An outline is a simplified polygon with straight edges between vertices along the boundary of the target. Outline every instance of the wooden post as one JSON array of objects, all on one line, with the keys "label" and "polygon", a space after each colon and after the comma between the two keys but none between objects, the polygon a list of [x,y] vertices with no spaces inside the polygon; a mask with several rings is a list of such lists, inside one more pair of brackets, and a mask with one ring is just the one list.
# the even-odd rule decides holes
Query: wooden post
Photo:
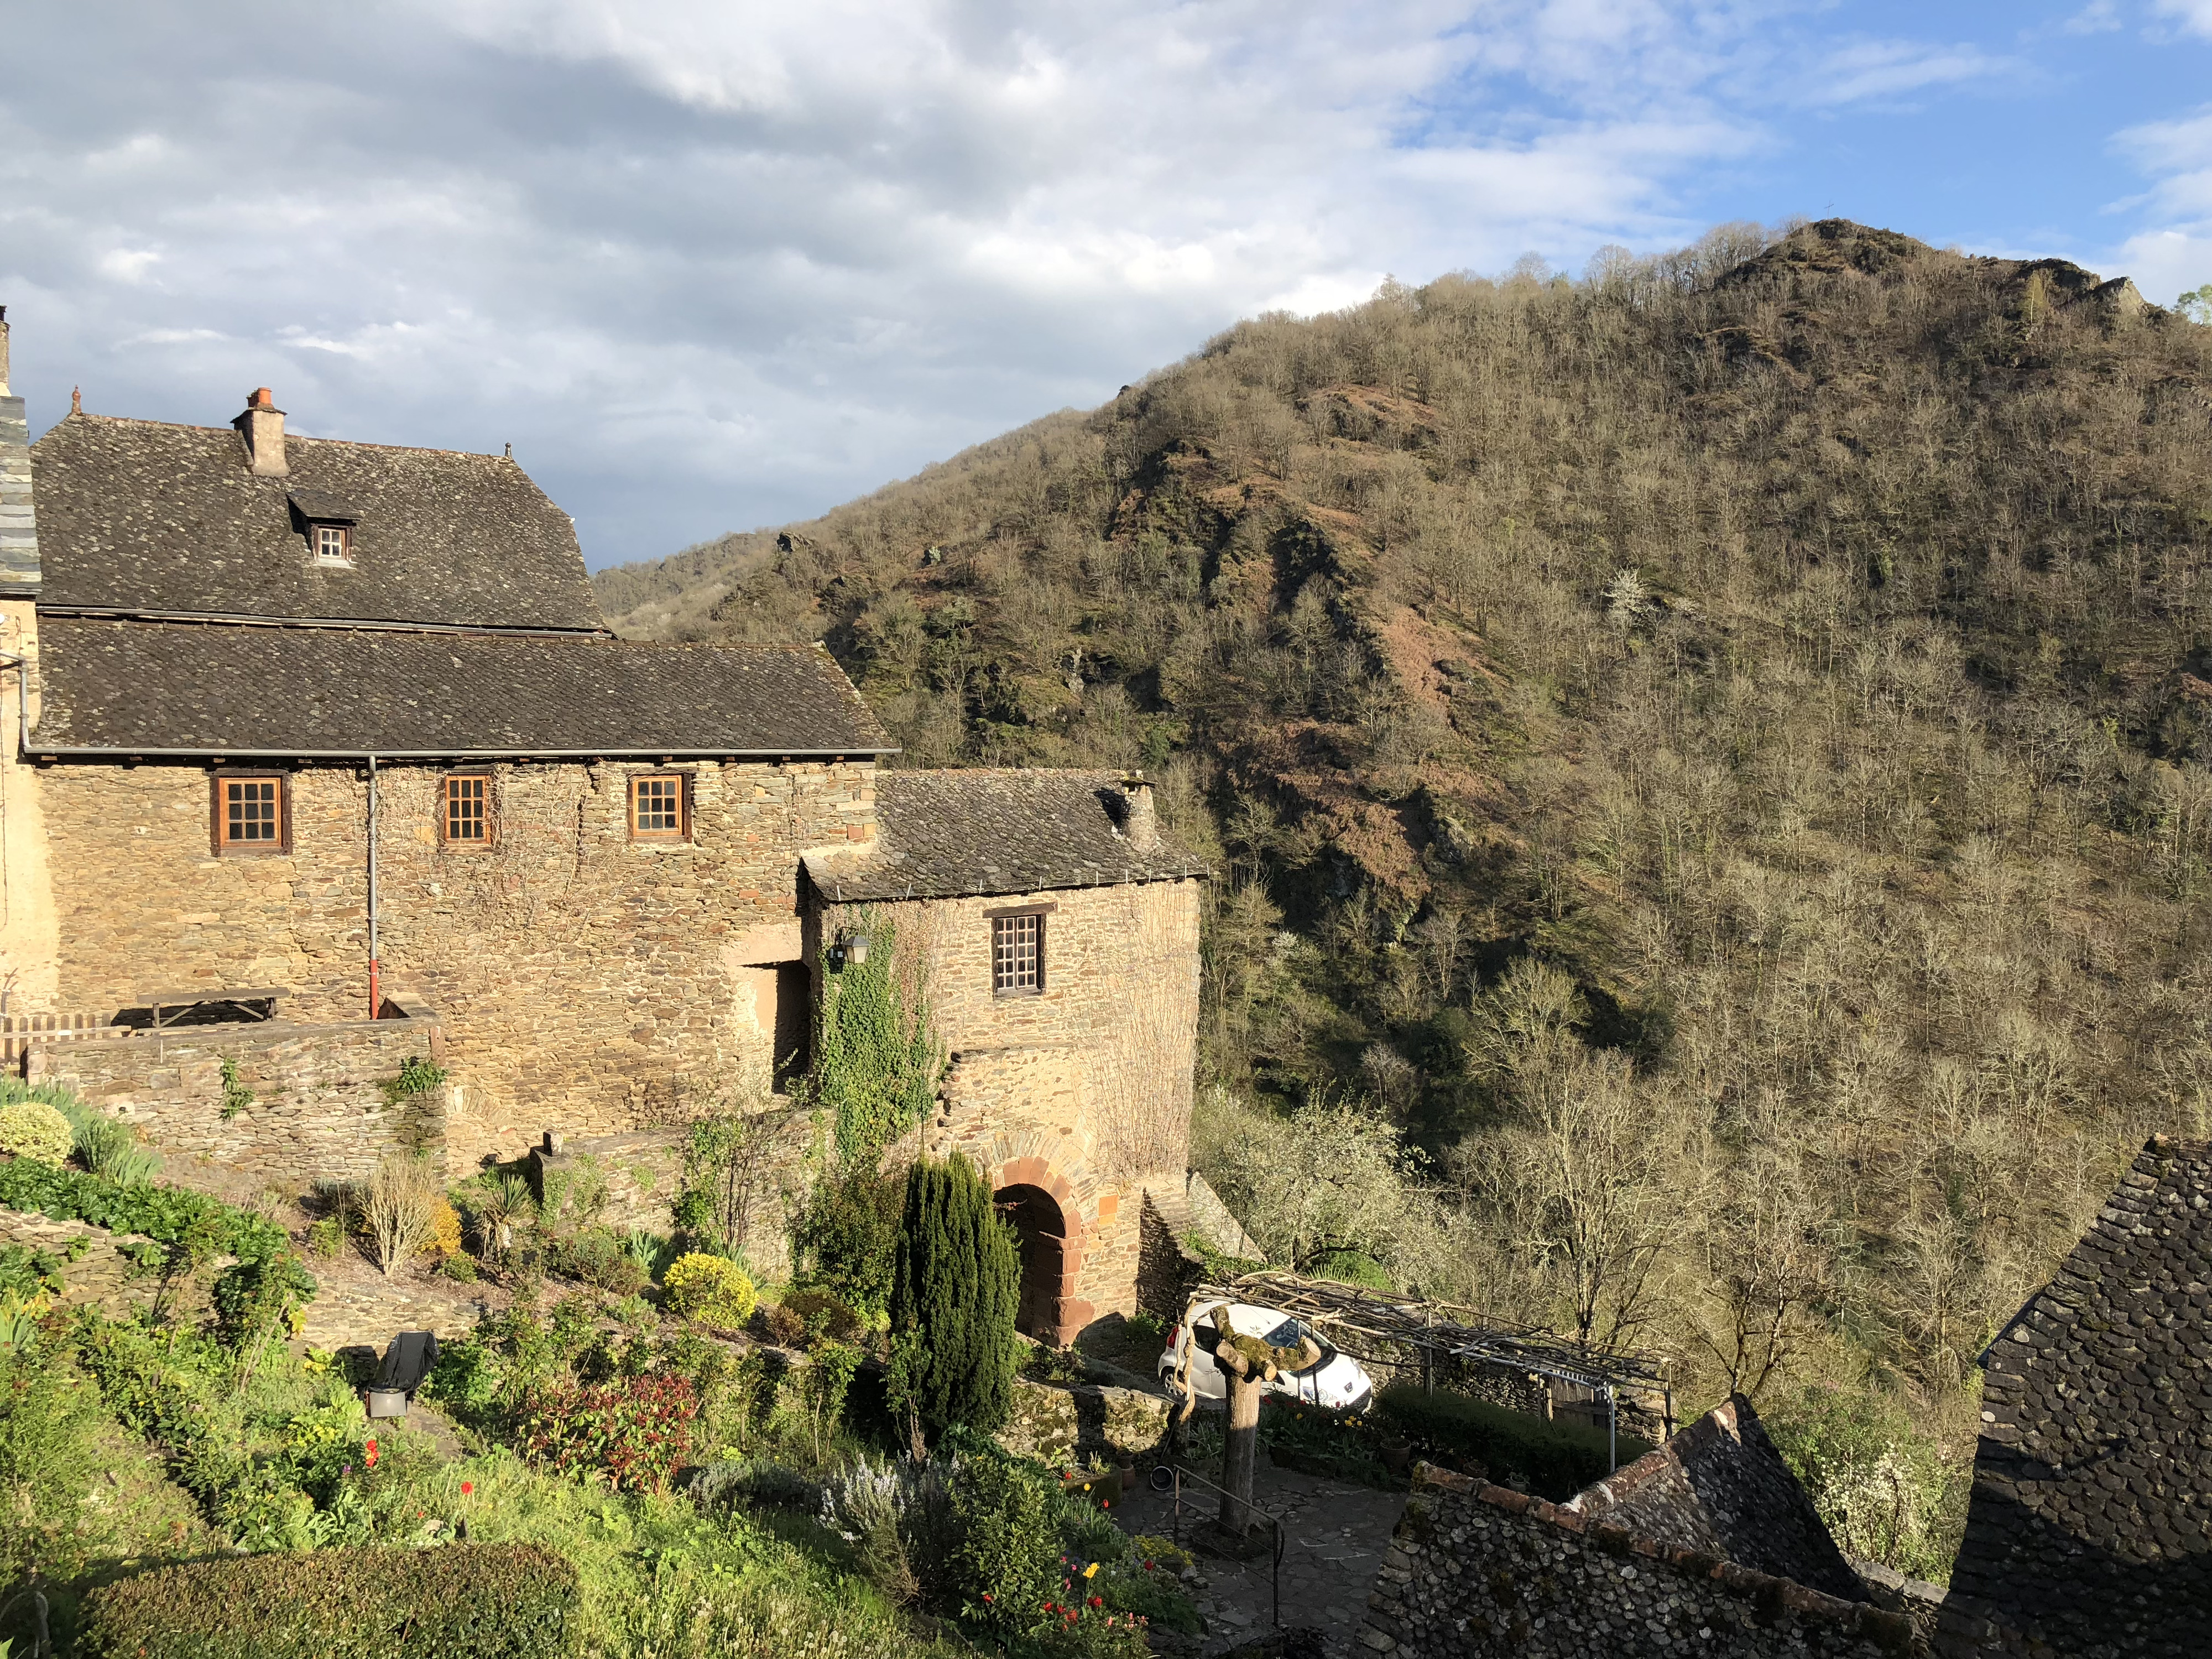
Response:
[{"label": "wooden post", "polygon": [[1242,1540],[1251,1525],[1250,1510],[1256,1466],[1257,1426],[1264,1389],[1261,1370],[1238,1346],[1237,1339],[1224,1334],[1214,1356],[1227,1384],[1227,1419],[1219,1523],[1224,1532]]}]

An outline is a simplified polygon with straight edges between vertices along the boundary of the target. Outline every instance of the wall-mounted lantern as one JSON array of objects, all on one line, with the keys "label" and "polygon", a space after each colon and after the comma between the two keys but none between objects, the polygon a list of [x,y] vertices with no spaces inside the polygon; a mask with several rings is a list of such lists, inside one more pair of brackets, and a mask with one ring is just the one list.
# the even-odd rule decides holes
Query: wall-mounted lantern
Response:
[{"label": "wall-mounted lantern", "polygon": [[866,962],[872,944],[870,937],[865,933],[855,933],[848,936],[845,942],[846,960],[852,965],[861,965]]}]

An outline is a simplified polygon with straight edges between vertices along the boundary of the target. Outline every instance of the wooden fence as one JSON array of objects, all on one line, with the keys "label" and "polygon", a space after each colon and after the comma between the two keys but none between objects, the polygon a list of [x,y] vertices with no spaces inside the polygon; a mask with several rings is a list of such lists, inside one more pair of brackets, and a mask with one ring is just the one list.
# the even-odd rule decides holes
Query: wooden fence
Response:
[{"label": "wooden fence", "polygon": [[115,1025],[113,1010],[100,1012],[77,1012],[0,1016],[0,1070],[21,1075],[29,1048],[35,1042],[64,1042],[74,1039],[105,1038],[131,1034],[131,1028]]}]

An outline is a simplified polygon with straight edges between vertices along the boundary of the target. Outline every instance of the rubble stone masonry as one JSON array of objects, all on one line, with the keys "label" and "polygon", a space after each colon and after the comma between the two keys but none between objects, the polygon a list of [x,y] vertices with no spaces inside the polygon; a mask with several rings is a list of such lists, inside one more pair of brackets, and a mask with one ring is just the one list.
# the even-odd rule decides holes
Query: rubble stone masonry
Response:
[{"label": "rubble stone masonry", "polygon": [[1863,1603],[1842,1600],[1706,1555],[1667,1546],[1522,1494],[1423,1467],[1421,1483],[1379,1571],[1359,1651],[1413,1659],[1512,1655],[1517,1659],[1629,1659],[1689,1653],[1731,1659],[1805,1655],[1809,1659],[1870,1659],[1911,1651],[1911,1620]]},{"label": "rubble stone masonry", "polygon": [[[164,1153],[251,1172],[283,1190],[304,1193],[318,1181],[364,1179],[387,1152],[403,1150],[443,1155],[446,1139],[446,1091],[393,1103],[384,1090],[410,1059],[435,1061],[443,1050],[439,1024],[428,1010],[413,1009],[409,1017],[307,1025],[278,1022],[194,1026],[92,1040],[33,1045],[29,1053],[30,1079],[66,1085],[84,1099],[138,1128]],[[251,1099],[227,1104],[225,1060]]]},{"label": "rubble stone masonry", "polygon": [[[447,1140],[458,1170],[484,1152],[516,1156],[548,1130],[586,1137],[667,1125],[699,1115],[716,1097],[768,1088],[775,1024],[773,964],[799,962],[797,860],[813,848],[865,847],[875,836],[872,761],[817,763],[696,762],[665,769],[626,763],[379,768],[380,951],[384,993],[419,998],[441,1015],[453,1085]],[[307,766],[289,774],[292,839],[288,854],[216,856],[210,848],[210,769],[198,764],[62,764],[40,773],[58,936],[58,1006],[99,1009],[138,1006],[146,993],[287,987],[279,1018],[314,1024],[360,1018],[368,1011],[368,780],[362,767]],[[680,844],[635,843],[629,836],[628,776],[662,769],[691,775],[691,836]],[[488,848],[447,847],[439,835],[440,779],[449,770],[490,774],[497,833]]]},{"label": "rubble stone masonry", "polygon": [[[1066,1242],[1059,1322],[1064,1338],[1101,1315],[1136,1312],[1142,1188],[1149,1183],[1181,1193],[1191,1104],[1198,996],[1198,882],[1184,879],[997,896],[823,906],[808,917],[809,956],[874,917],[895,928],[902,975],[921,988],[950,1060],[939,1115],[922,1137],[933,1156],[959,1149],[975,1161],[997,1189],[1020,1184],[1047,1191],[1060,1208]],[[991,952],[993,913],[1046,906],[1043,988],[1036,995],[994,996]]]}]

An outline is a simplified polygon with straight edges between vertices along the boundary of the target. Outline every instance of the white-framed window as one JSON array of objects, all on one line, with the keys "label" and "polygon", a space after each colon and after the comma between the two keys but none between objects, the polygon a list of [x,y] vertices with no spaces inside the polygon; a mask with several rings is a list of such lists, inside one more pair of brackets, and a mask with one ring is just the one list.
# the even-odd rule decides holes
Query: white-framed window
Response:
[{"label": "white-framed window", "polygon": [[350,530],[346,526],[335,524],[316,524],[310,526],[310,539],[314,562],[319,565],[351,566]]}]

